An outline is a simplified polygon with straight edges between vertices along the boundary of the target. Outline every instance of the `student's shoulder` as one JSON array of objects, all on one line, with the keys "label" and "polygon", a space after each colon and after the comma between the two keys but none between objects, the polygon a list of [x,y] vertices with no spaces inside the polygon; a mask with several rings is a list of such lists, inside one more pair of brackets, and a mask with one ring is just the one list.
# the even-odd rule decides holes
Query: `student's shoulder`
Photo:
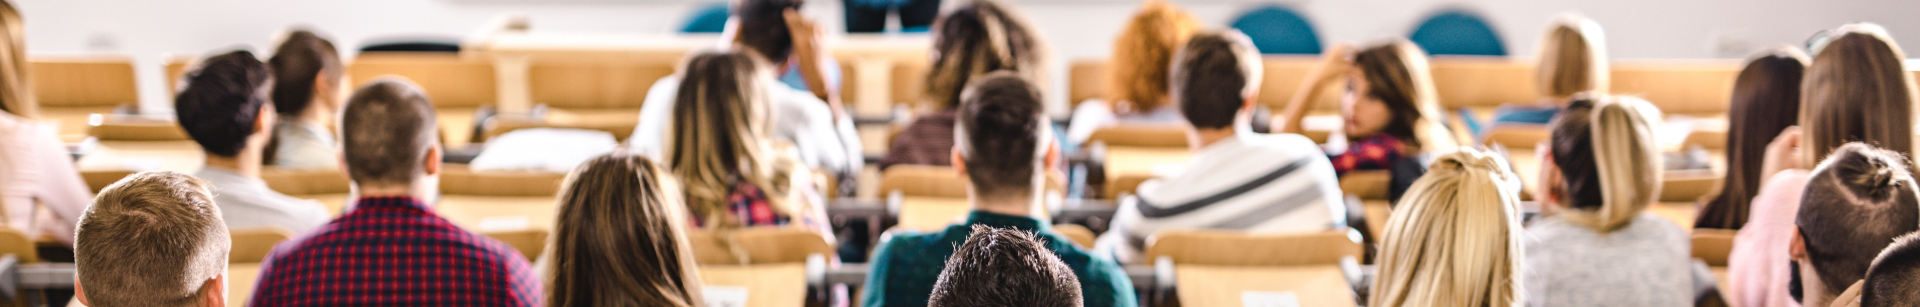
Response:
[{"label": "student's shoulder", "polygon": [[1252,150],[1275,153],[1293,154],[1316,153],[1320,151],[1317,143],[1302,135],[1289,133],[1254,133],[1241,137],[1246,141],[1246,146]]}]

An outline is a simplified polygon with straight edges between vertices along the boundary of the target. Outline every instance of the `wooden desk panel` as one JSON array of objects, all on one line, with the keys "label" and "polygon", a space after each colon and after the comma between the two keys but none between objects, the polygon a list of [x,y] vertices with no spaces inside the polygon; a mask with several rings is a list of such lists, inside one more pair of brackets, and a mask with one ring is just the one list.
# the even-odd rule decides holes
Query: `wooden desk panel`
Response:
[{"label": "wooden desk panel", "polygon": [[110,107],[122,105],[137,104],[139,100],[132,56],[109,54],[88,55],[34,55],[29,57],[28,78],[33,81],[34,93],[39,105],[53,107]]},{"label": "wooden desk panel", "polygon": [[710,287],[715,286],[741,287],[748,289],[746,307],[792,307],[805,305],[806,297],[806,273],[804,264],[769,264],[762,265],[728,266],[704,265],[699,268],[703,285]]},{"label": "wooden desk panel", "polygon": [[1268,292],[1290,292],[1297,296],[1300,306],[1356,306],[1354,295],[1338,266],[1277,266],[1271,267],[1239,266],[1178,265],[1175,269],[1178,297],[1182,305],[1193,306],[1245,306],[1241,300],[1243,293],[1251,291]]},{"label": "wooden desk panel", "polygon": [[226,275],[228,288],[227,297],[228,305],[233,306],[242,306],[246,304],[255,290],[261,268],[260,264],[256,263],[250,263],[248,264],[229,264]]}]

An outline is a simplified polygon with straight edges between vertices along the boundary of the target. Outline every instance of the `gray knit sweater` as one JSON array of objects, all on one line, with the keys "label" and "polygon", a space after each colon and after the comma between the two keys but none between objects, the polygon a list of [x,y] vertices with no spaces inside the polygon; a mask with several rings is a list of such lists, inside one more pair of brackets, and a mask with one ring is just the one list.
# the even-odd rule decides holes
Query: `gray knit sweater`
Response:
[{"label": "gray knit sweater", "polygon": [[1526,263],[1524,285],[1529,306],[1692,306],[1692,285],[1689,271],[1690,243],[1687,233],[1671,222],[1650,214],[1643,213],[1624,228],[1605,235],[1557,217],[1545,218],[1527,227]]}]

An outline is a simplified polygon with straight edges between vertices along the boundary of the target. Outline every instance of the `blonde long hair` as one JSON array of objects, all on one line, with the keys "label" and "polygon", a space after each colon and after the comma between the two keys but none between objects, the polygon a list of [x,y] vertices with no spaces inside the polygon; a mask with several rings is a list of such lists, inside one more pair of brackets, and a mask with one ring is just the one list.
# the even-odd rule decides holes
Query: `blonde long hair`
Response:
[{"label": "blonde long hair", "polygon": [[1651,128],[1660,117],[1659,110],[1643,99],[1629,96],[1602,96],[1595,98],[1576,98],[1552,125],[1552,158],[1562,177],[1561,202],[1571,209],[1561,212],[1568,220],[1603,233],[1623,228],[1652,203],[1660,192],[1664,164]]},{"label": "blonde long hair", "polygon": [[0,34],[7,36],[0,39],[0,111],[26,118],[37,118],[37,103],[32,92],[32,87],[29,78],[25,44],[23,20],[20,13],[10,1],[0,0],[0,26],[6,27]]},{"label": "blonde long hair", "polygon": [[705,51],[690,55],[682,68],[683,76],[675,102],[666,159],[672,172],[684,185],[685,199],[693,214],[710,227],[731,228],[739,223],[728,211],[728,197],[738,183],[744,182],[763,190],[775,211],[791,217],[800,212],[793,204],[792,176],[800,175],[791,159],[782,159],[771,143],[771,98],[765,88],[772,79],[763,68],[767,64],[757,56],[745,51]]},{"label": "blonde long hair", "polygon": [[687,215],[673,180],[649,159],[620,151],[595,158],[576,168],[567,178],[560,194],[560,205],[553,239],[550,244],[546,294],[550,306],[661,306],[702,307],[701,286],[694,254],[685,232]]},{"label": "blonde long hair", "polygon": [[1171,4],[1160,0],[1150,0],[1145,2],[1125,27],[1115,42],[1111,60],[1108,66],[1111,70],[1107,87],[1110,102],[1118,112],[1148,112],[1168,104],[1169,90],[1169,73],[1175,52],[1200,29],[1201,25],[1195,18]]},{"label": "blonde long hair", "polygon": [[1428,174],[1415,182],[1393,212],[1384,229],[1378,262],[1379,268],[1369,300],[1373,306],[1515,306],[1524,302],[1520,275],[1524,252],[1518,195],[1520,187],[1518,178],[1500,157],[1472,149],[1461,149],[1440,156],[1432,164]]},{"label": "blonde long hair", "polygon": [[1604,34],[1598,23],[1581,15],[1568,13],[1558,16],[1550,24],[1547,32],[1541,41],[1536,76],[1540,93],[1549,97],[1569,97],[1580,92],[1609,92],[1610,74]]}]

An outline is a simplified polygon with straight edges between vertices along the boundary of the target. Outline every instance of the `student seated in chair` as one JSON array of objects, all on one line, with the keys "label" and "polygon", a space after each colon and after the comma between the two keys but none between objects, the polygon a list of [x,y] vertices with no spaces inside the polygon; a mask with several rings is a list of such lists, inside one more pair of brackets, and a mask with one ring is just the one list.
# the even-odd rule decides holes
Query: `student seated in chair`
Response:
[{"label": "student seated in chair", "polygon": [[1789,286],[1797,288],[1796,297],[1805,306],[1828,306],[1849,287],[1866,276],[1876,257],[1900,236],[1920,229],[1920,190],[1905,156],[1893,151],[1875,148],[1862,143],[1850,143],[1837,148],[1812,173],[1795,220],[1796,228],[1787,251],[1797,271]]},{"label": "student seated in chair", "polygon": [[1166,1],[1151,0],[1144,3],[1125,26],[1113,45],[1111,57],[1105,66],[1108,70],[1105,99],[1091,99],[1079,103],[1074,109],[1066,135],[1068,144],[1083,144],[1099,129],[1122,124],[1137,125],[1175,125],[1183,119],[1170,99],[1168,80],[1175,53],[1201,28],[1200,22],[1183,10]]},{"label": "student seated in chair", "polygon": [[1043,174],[1058,162],[1058,150],[1044,112],[1039,91],[1025,79],[1011,72],[995,72],[971,83],[963,95],[957,112],[958,123],[955,148],[950,156],[955,167],[968,182],[967,189],[972,210],[964,224],[953,225],[940,232],[895,234],[876,248],[862,300],[866,306],[927,306],[938,277],[948,266],[946,261],[967,238],[975,225],[1034,232],[1045,247],[1067,264],[1078,280],[1085,306],[1137,306],[1132,285],[1125,272],[1107,257],[1095,256],[1077,246],[1067,237],[1053,230],[1047,222],[1033,216],[1043,208]]},{"label": "student seated in chair", "polygon": [[1067,307],[1083,306],[1080,284],[1073,270],[1050,251],[1046,243],[1027,231],[973,224],[971,233],[946,261],[946,269],[941,272],[929,301],[928,307],[980,307],[1003,306]]},{"label": "student seated in chair", "polygon": [[779,87],[766,77],[761,60],[747,51],[698,51],[690,55],[682,71],[687,72],[674,102],[672,126],[667,129],[669,145],[663,163],[681,183],[694,226],[717,229],[759,226],[795,225],[832,235],[819,188],[811,183],[812,172],[794,158],[790,148],[774,142],[769,130],[774,120],[768,112],[774,106],[763,93],[763,88]]},{"label": "student seated in chair", "polygon": [[246,51],[233,51],[205,59],[200,66],[187,74],[183,90],[175,97],[175,110],[178,122],[186,132],[205,151],[205,166],[194,175],[213,184],[216,204],[222,207],[224,218],[232,228],[279,227],[295,232],[304,232],[326,223],[330,216],[325,207],[317,202],[290,197],[270,189],[260,177],[263,166],[263,157],[273,133],[277,118],[276,108],[267,95],[274,82],[267,66]]},{"label": "student seated in chair", "polygon": [[1346,88],[1340,106],[1344,125],[1336,135],[1345,137],[1343,145],[1336,145],[1328,154],[1337,173],[1343,176],[1352,171],[1390,169],[1403,159],[1416,158],[1423,152],[1446,152],[1457,146],[1457,140],[1445,126],[1438,110],[1438,98],[1428,70],[1427,56],[1418,46],[1404,39],[1397,38],[1356,51],[1346,44],[1337,44],[1327,51],[1320,64],[1312,70],[1284,110],[1273,120],[1278,133],[1300,133],[1304,131],[1304,120],[1322,93],[1326,83],[1345,79]]},{"label": "student seated in chair", "polygon": [[1548,148],[1539,151],[1541,164],[1539,182],[1542,218],[1528,226],[1524,276],[1525,298],[1534,306],[1689,306],[1693,301],[1689,266],[1690,244],[1686,232],[1668,220],[1644,211],[1655,201],[1661,186],[1662,165],[1649,120],[1660,113],[1644,100],[1623,96],[1577,97],[1553,124]]},{"label": "student seated in chair", "polygon": [[133,306],[225,306],[227,289],[226,272],[231,245],[229,232],[214,201],[210,183],[183,174],[171,172],[143,172],[128,177],[103,189],[82,219],[76,231],[75,289],[81,304],[98,307]]},{"label": "student seated in chair", "polygon": [[541,286],[523,255],[504,243],[458,227],[434,213],[443,156],[433,106],[416,86],[402,79],[380,78],[360,87],[344,104],[341,129],[344,169],[355,188],[356,198],[344,214],[321,227],[278,244],[261,265],[257,286],[248,306],[327,306],[350,305],[410,306],[472,305],[477,306],[541,306]]},{"label": "student seated in chair", "polygon": [[1369,302],[1373,306],[1514,306],[1522,304],[1521,274],[1527,269],[1522,265],[1524,240],[1519,201],[1520,180],[1502,158],[1473,149],[1462,149],[1436,158],[1429,173],[1416,182],[1392,214],[1383,230],[1380,251],[1377,260],[1378,274],[1374,277]]},{"label": "student seated in chair", "polygon": [[332,128],[341,104],[341,95],[345,87],[344,80],[345,71],[333,43],[308,30],[296,30],[287,34],[267,63],[272,69],[274,76],[271,98],[281,120],[274,128],[274,134],[266,155],[268,164],[285,168],[334,170],[338,167],[337,144]]},{"label": "student seated in chair", "polygon": [[1125,263],[1144,262],[1140,255],[1148,236],[1165,229],[1222,229],[1264,232],[1321,232],[1343,225],[1344,204],[1335,169],[1309,138],[1294,134],[1260,134],[1251,131],[1250,125],[1262,74],[1260,55],[1245,35],[1232,31],[1196,34],[1176,55],[1171,76],[1173,102],[1189,124],[1188,141],[1195,157],[1183,172],[1142,184],[1137,202],[1119,208],[1109,231],[1097,242],[1095,250]]},{"label": "student seated in chair", "polygon": [[[901,130],[878,165],[883,170],[896,164],[949,166],[955,143],[956,111],[960,106],[962,90],[983,75],[997,71],[1012,71],[1037,83],[1049,82],[1045,72],[1048,68],[1045,56],[1047,51],[1037,29],[1010,6],[991,0],[966,0],[960,6],[944,14],[932,29],[932,57],[925,80],[923,99],[916,109],[919,113],[908,126]],[[916,76],[895,76],[905,78]]]},{"label": "student seated in chair", "polygon": [[617,151],[593,159],[578,167],[566,180],[560,193],[560,206],[545,274],[548,303],[556,307],[585,306],[645,306],[702,307],[700,276],[685,232],[687,216],[674,183],[661,167],[646,158]]},{"label": "student seated in chair", "polygon": [[[63,250],[72,245],[74,228],[91,199],[89,187],[77,169],[75,161],[60,137],[59,125],[42,119],[38,113],[38,102],[32,98],[33,81],[27,71],[28,63],[20,13],[9,0],[0,0],[0,210],[4,210],[4,225],[32,238],[51,237],[61,243]],[[52,253],[42,251],[41,256],[45,257]],[[52,214],[38,215],[43,210]]]},{"label": "student seated in chair", "polygon": [[[796,13],[804,2],[800,0],[739,0],[733,8],[734,15],[723,37],[732,38],[734,48],[753,52],[767,61],[769,74],[780,81],[762,89],[773,105],[766,111],[775,124],[765,129],[779,140],[791,143],[805,166],[826,171],[834,175],[847,193],[832,191],[834,195],[851,195],[854,181],[865,161],[859,137],[837,94],[838,64],[831,61],[820,41],[815,22]],[[670,127],[681,83],[689,71],[681,70],[679,74],[663,78],[651,85],[641,110],[638,124],[628,143],[635,152],[662,161],[671,149]]]},{"label": "student seated in chair", "polygon": [[[1547,124],[1563,109],[1569,104],[1575,94],[1587,92],[1609,93],[1610,69],[1604,32],[1598,23],[1581,15],[1569,13],[1558,16],[1551,23],[1540,43],[1535,80],[1542,100],[1538,104],[1501,105],[1489,120],[1493,124],[1507,123],[1530,124]],[[1483,137],[1487,131],[1483,128],[1475,134]]]}]

